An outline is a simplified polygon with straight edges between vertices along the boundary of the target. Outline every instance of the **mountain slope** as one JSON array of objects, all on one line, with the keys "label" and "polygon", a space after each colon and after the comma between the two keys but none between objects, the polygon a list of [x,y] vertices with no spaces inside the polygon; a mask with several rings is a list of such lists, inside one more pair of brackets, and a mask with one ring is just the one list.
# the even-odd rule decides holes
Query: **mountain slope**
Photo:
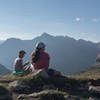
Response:
[{"label": "mountain slope", "polygon": [[80,72],[80,75],[100,75],[100,64],[96,64],[94,65],[89,68],[84,70],[85,71]]},{"label": "mountain slope", "polygon": [[4,75],[9,74],[12,72],[9,70],[1,64],[0,65],[0,75]]}]

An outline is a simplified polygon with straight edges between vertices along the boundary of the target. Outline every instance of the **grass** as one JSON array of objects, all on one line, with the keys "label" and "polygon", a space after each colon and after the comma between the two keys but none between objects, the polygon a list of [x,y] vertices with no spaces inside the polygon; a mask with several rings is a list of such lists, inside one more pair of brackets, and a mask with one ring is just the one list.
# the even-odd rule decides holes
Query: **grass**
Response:
[{"label": "grass", "polygon": [[98,66],[94,66],[90,68],[89,68],[82,72],[78,74],[74,75],[69,75],[66,77],[71,78],[72,78],[80,80],[96,80],[100,79],[100,65],[96,65]]},{"label": "grass", "polygon": [[69,75],[66,77],[79,80],[96,80],[100,79],[100,75]]}]

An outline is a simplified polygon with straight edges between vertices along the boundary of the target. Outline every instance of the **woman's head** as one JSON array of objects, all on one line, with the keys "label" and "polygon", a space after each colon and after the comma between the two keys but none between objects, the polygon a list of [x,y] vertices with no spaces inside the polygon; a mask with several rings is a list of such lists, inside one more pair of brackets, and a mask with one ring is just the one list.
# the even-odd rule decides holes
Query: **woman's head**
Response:
[{"label": "woman's head", "polygon": [[40,42],[36,44],[36,50],[43,50],[44,52],[46,45],[42,42]]},{"label": "woman's head", "polygon": [[40,56],[40,52],[43,52],[45,50],[45,46],[47,46],[42,42],[38,43],[37,43],[35,47],[35,51],[32,52],[31,58],[31,62],[32,62],[36,63],[38,60]]}]

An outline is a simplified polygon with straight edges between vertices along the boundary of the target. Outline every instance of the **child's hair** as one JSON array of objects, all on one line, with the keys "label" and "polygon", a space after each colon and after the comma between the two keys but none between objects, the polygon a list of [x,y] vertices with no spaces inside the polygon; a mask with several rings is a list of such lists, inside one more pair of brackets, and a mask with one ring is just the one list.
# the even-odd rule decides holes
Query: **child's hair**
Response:
[{"label": "child's hair", "polygon": [[36,48],[36,50],[32,52],[31,57],[31,62],[36,63],[40,57],[40,49],[38,48]]},{"label": "child's hair", "polygon": [[27,53],[23,50],[20,50],[18,53],[18,55],[22,54],[26,54]]}]

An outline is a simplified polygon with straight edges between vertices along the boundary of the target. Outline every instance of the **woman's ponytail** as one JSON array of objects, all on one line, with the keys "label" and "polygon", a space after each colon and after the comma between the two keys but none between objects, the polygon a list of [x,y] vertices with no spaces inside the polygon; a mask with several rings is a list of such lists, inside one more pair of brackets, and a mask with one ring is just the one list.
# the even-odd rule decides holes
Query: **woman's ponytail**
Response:
[{"label": "woman's ponytail", "polygon": [[31,58],[31,62],[34,63],[36,63],[40,57],[40,50],[45,48],[46,45],[42,42],[36,44],[36,48],[34,52],[32,52]]},{"label": "woman's ponytail", "polygon": [[31,58],[31,62],[36,63],[38,60],[40,56],[40,49],[36,48],[36,50],[32,52]]}]

